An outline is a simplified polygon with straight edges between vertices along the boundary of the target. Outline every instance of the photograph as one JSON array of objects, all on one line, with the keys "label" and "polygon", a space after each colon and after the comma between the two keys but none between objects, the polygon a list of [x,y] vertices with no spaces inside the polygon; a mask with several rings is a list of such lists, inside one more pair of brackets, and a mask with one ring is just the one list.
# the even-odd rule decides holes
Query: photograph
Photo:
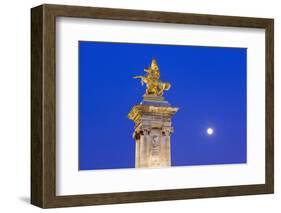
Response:
[{"label": "photograph", "polygon": [[150,44],[85,41],[78,41],[79,55],[79,163],[79,170],[123,169],[146,168],[159,168],[183,166],[195,166],[225,164],[247,164],[247,48],[229,47],[200,46]]}]

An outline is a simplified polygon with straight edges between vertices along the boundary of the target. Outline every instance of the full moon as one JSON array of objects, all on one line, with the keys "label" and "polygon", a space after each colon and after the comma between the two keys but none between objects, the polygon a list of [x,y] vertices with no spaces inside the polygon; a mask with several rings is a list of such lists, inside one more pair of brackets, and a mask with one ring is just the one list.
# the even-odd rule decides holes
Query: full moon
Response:
[{"label": "full moon", "polygon": [[208,135],[212,135],[214,132],[215,131],[211,128],[208,128],[206,131]]}]

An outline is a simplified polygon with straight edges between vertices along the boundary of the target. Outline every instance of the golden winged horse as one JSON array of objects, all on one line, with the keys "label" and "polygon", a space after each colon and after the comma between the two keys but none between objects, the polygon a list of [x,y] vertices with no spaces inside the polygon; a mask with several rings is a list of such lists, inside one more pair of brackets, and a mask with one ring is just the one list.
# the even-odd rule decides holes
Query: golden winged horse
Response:
[{"label": "golden winged horse", "polygon": [[151,63],[151,66],[147,69],[145,69],[143,70],[147,73],[146,76],[136,76],[133,78],[137,79],[141,79],[141,85],[146,84],[146,91],[145,95],[152,96],[162,96],[164,91],[165,90],[169,90],[171,86],[171,84],[167,82],[163,82],[159,80],[160,78],[160,72],[157,63],[155,59],[153,59]]}]

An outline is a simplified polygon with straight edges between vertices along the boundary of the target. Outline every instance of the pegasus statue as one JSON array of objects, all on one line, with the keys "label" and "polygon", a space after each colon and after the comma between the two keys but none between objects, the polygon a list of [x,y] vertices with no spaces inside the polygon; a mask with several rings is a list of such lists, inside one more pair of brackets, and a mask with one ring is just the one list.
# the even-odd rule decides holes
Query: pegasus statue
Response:
[{"label": "pegasus statue", "polygon": [[171,84],[167,82],[163,82],[159,80],[160,78],[160,71],[158,67],[157,63],[155,59],[153,59],[149,68],[143,70],[147,73],[145,76],[137,76],[133,77],[136,79],[141,79],[141,83],[142,85],[146,84],[146,91],[145,96],[162,96],[165,90],[169,90],[171,86]]}]

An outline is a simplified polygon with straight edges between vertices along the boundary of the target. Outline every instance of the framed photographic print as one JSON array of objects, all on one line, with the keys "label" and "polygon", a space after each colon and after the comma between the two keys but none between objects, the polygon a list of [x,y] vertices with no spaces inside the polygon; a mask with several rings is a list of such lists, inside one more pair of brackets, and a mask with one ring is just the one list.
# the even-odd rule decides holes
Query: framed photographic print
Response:
[{"label": "framed photographic print", "polygon": [[42,208],[154,201],[274,193],[274,172],[273,133],[274,129],[273,70],[274,53],[273,32],[274,25],[273,19],[193,14],[101,8],[55,5],[42,5],[31,9],[31,87],[32,136],[31,147],[31,203]]}]

